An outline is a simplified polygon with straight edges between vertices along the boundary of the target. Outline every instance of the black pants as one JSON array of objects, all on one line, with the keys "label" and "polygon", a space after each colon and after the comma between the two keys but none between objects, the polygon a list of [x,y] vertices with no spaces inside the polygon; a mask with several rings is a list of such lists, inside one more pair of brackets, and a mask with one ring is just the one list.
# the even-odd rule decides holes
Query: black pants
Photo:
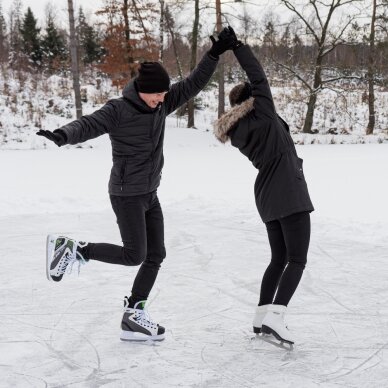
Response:
[{"label": "black pants", "polygon": [[273,303],[287,306],[295,291],[300,281],[306,264],[311,230],[310,215],[307,211],[302,213],[297,213],[281,219],[268,222],[266,224],[267,231],[272,254],[271,261],[263,276],[261,287],[259,306]]},{"label": "black pants", "polygon": [[123,246],[103,243],[92,243],[88,244],[85,250],[86,258],[113,264],[119,264],[127,266],[136,266],[141,265],[133,284],[131,299],[133,303],[147,299],[156,279],[161,264],[166,255],[164,243],[164,223],[162,210],[156,192],[137,196],[110,196],[112,206],[117,218],[117,222],[120,230]]}]

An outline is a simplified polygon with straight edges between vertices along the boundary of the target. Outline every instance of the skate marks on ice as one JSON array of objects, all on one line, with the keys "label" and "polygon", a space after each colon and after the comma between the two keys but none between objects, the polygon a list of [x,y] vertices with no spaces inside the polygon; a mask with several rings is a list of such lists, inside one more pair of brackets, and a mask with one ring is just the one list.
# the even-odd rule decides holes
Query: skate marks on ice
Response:
[{"label": "skate marks on ice", "polygon": [[[115,242],[119,239],[110,213],[84,215],[75,219],[73,215],[61,216],[60,223],[55,217],[41,216],[31,217],[27,224],[23,217],[13,219],[1,232],[4,237],[0,277],[0,287],[3,298],[0,302],[0,372],[6,387],[43,386],[101,386],[114,388],[130,381],[137,387],[276,387],[300,386],[313,387],[384,387],[388,365],[388,349],[384,339],[388,337],[388,318],[386,280],[388,276],[384,248],[341,236],[341,227],[331,226],[329,234],[319,220],[315,222],[308,265],[287,321],[297,340],[292,352],[253,336],[251,325],[259,290],[259,276],[264,270],[270,257],[264,230],[258,221],[240,212],[225,216],[222,209],[208,211],[203,205],[200,212],[186,211],[175,205],[165,207],[167,256],[153,293],[150,314],[166,326],[166,339],[161,343],[124,343],[119,340],[122,296],[127,293],[136,270],[92,263],[82,268],[80,277],[66,279],[58,284],[49,284],[44,275],[44,234],[36,237],[36,230],[68,231],[72,235]],[[13,239],[6,237],[13,234],[24,235],[15,248]],[[196,202],[191,208],[200,208]],[[321,227],[326,231],[320,235]]]},{"label": "skate marks on ice", "polygon": [[209,341],[201,350],[201,357],[203,365],[199,369],[213,371],[217,377],[218,384],[212,385],[212,378],[206,381],[200,386],[231,387],[259,387],[263,386],[276,387],[304,386],[309,387],[318,387],[319,383],[313,374],[306,370],[306,363],[311,355],[309,351],[296,349],[292,350],[277,347],[271,343],[258,338],[246,329],[234,330],[226,335],[221,335],[215,331],[213,341]]},{"label": "skate marks on ice", "polygon": [[[323,224],[314,219],[314,230],[308,264],[295,302],[291,307],[288,321],[297,339],[293,352],[289,352],[262,341],[251,341],[255,357],[262,357],[255,352],[262,351],[273,361],[266,371],[278,366],[279,354],[286,355],[290,364],[287,372],[294,375],[292,381],[297,384],[299,379],[309,383],[305,386],[321,385],[330,386],[384,386],[388,364],[387,348],[381,339],[388,336],[388,311],[384,302],[387,298],[386,279],[388,275],[385,263],[387,255],[382,244],[356,238],[363,230],[348,235],[343,233],[343,224]],[[208,311],[195,319],[196,324],[213,316],[216,320],[221,319],[228,332],[237,325],[250,326],[254,303],[258,295],[258,284],[255,290],[254,282],[258,280],[258,274],[263,272],[269,259],[265,237],[258,227],[258,241],[251,241],[255,225],[249,221],[239,232],[237,215],[219,216],[217,220],[210,219],[209,213],[204,212],[196,218],[193,213],[189,218],[190,222],[183,221],[183,229],[192,229],[205,255],[213,254],[214,258],[205,273],[198,274],[195,260],[191,260],[190,275],[185,275],[184,271],[174,273],[181,279],[195,287],[202,288],[208,281],[207,290],[195,298],[208,307]],[[236,357],[243,357],[248,364],[252,355],[241,353],[232,347],[229,351]],[[222,240],[209,225],[217,225],[216,230],[222,229]],[[190,249],[185,252],[185,261],[190,255]],[[194,226],[198,224],[208,226],[201,229]],[[205,347],[204,353],[209,352],[209,346]],[[217,361],[220,353],[215,351]],[[219,368],[225,370],[224,366],[220,363]],[[211,276],[214,270],[216,277]]]},{"label": "skate marks on ice", "polygon": [[[3,246],[5,255],[0,276],[1,305],[0,318],[0,387],[51,386],[63,386],[73,383],[85,382],[86,386],[97,386],[117,380],[114,369],[106,373],[101,369],[100,350],[89,333],[92,324],[86,324],[89,315],[100,322],[106,321],[107,313],[96,313],[99,308],[85,308],[86,303],[90,305],[90,295],[84,292],[85,284],[70,282],[66,284],[51,285],[43,276],[44,252],[43,246],[44,234],[37,235],[36,230],[47,230],[46,217],[22,217],[15,217],[11,223],[0,223],[8,227],[0,231],[5,239]],[[15,246],[15,236],[23,234],[23,238]]]}]

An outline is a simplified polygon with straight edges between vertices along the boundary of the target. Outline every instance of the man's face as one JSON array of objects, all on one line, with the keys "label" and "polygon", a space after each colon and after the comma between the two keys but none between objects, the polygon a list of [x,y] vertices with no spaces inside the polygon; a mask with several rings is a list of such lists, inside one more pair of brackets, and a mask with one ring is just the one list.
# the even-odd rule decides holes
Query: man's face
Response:
[{"label": "man's face", "polygon": [[143,93],[139,92],[139,95],[142,100],[151,108],[155,108],[159,105],[158,104],[163,102],[167,92],[155,93]]}]

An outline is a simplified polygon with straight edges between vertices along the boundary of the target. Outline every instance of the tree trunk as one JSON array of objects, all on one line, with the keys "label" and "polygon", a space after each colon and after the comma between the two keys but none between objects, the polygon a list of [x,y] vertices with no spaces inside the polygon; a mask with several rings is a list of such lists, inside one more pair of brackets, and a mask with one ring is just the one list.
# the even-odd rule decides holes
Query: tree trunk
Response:
[{"label": "tree trunk", "polygon": [[77,119],[81,118],[82,114],[82,108],[80,88],[79,75],[79,67],[77,55],[77,47],[75,31],[74,11],[73,4],[73,0],[68,0],[68,7],[70,30],[70,42],[71,60],[71,64],[73,80],[73,87],[75,95],[76,115]]},{"label": "tree trunk", "polygon": [[124,57],[125,55],[127,61],[130,62],[130,41],[129,43],[130,37],[129,21],[128,14],[128,0],[124,0],[124,4],[122,10],[123,15],[124,19],[124,23],[125,43],[125,48]]},{"label": "tree trunk", "polygon": [[125,39],[125,51],[124,53],[126,60],[128,63],[129,72],[132,79],[136,74],[133,57],[132,54],[132,48],[130,42],[130,30],[128,14],[129,9],[128,0],[124,0],[124,5],[122,9],[123,17],[124,17]]},{"label": "tree trunk", "polygon": [[170,18],[171,18],[168,6],[166,5],[165,11],[166,13],[166,26],[170,34],[172,42],[174,54],[176,61],[178,72],[181,81],[183,78],[183,73],[179,55],[176,43],[175,35],[173,27],[172,27]]},{"label": "tree trunk", "polygon": [[[165,25],[171,37],[172,44],[178,72],[179,78],[181,80],[183,80],[183,74],[182,67],[179,55],[179,53],[176,41],[174,29],[174,23],[168,6],[166,3],[165,12]],[[187,104],[185,104],[178,108],[176,112],[177,116],[183,116],[186,112]]]},{"label": "tree trunk", "polygon": [[311,93],[307,105],[308,106],[306,115],[303,128],[303,133],[312,133],[312,128],[314,115],[316,100],[317,100],[317,96],[315,93]]},{"label": "tree trunk", "polygon": [[[224,112],[225,110],[225,97],[224,74],[224,61],[222,55],[219,60],[218,69],[219,90],[218,103],[218,117],[219,119]],[[216,25],[217,33],[220,33],[222,29],[221,10],[221,0],[216,0]]]},{"label": "tree trunk", "polygon": [[[195,0],[195,16],[193,25],[192,36],[191,58],[190,67],[190,71],[194,70],[196,65],[197,57],[198,36],[199,22],[199,0]],[[188,123],[186,127],[191,128],[195,127],[194,116],[194,97],[188,101]]]},{"label": "tree trunk", "polygon": [[375,125],[375,101],[374,86],[375,64],[375,32],[376,10],[376,0],[373,0],[373,5],[371,25],[370,40],[369,49],[368,72],[367,76],[368,78],[368,85],[369,93],[368,97],[369,115],[369,119],[366,131],[367,135],[373,134],[374,129]]},{"label": "tree trunk", "polygon": [[160,31],[160,39],[159,56],[159,60],[162,64],[163,62],[163,56],[164,36],[164,0],[159,0],[160,2],[160,21],[159,25]]},{"label": "tree trunk", "polygon": [[134,12],[137,17],[139,22],[142,27],[144,35],[144,39],[146,42],[148,49],[151,49],[151,40],[152,40],[148,33],[148,31],[145,25],[144,21],[137,4],[135,0],[132,0],[133,8],[134,8]]},{"label": "tree trunk", "polygon": [[322,62],[323,58],[321,55],[321,49],[318,54],[316,62],[314,78],[313,89],[310,94],[307,106],[308,107],[303,128],[303,133],[312,133],[312,128],[313,124],[314,114],[317,98],[318,88],[321,86],[322,82],[321,76],[322,72]]}]

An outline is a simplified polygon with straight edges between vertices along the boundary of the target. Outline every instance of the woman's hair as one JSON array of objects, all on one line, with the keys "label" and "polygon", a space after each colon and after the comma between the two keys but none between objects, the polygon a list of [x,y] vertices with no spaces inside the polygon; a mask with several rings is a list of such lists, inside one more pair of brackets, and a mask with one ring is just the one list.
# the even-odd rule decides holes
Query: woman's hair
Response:
[{"label": "woman's hair", "polygon": [[232,107],[238,104],[240,104],[252,96],[251,87],[249,82],[244,82],[233,87],[229,94],[229,98],[230,104]]}]

